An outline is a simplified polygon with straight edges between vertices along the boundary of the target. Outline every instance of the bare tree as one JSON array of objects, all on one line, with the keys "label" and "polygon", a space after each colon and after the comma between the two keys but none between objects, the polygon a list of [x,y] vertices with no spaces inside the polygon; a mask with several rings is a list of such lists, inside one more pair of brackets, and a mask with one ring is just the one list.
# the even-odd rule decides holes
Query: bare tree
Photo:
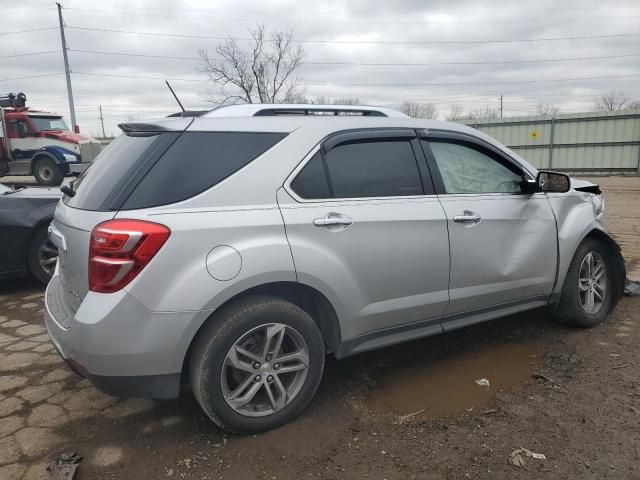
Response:
[{"label": "bare tree", "polygon": [[333,100],[327,97],[323,96],[318,96],[310,101],[310,103],[320,105],[362,105],[363,103],[359,98],[353,97],[340,97]]},{"label": "bare tree", "polygon": [[560,112],[560,108],[554,104],[546,103],[540,103],[537,104],[535,109],[536,115],[556,115]]},{"label": "bare tree", "polygon": [[301,64],[304,57],[304,49],[293,41],[293,32],[274,31],[267,33],[264,25],[259,24],[253,29],[249,29],[251,40],[248,48],[241,47],[236,39],[229,38],[215,48],[215,56],[211,57],[205,49],[199,49],[202,72],[207,73],[217,90],[209,93],[208,100],[221,105],[240,102],[249,103],[280,103],[299,95],[297,79],[293,79],[293,73]]},{"label": "bare tree", "polygon": [[346,96],[344,97],[340,97],[334,100],[332,103],[336,105],[361,105],[362,103],[359,98],[355,97],[350,97]]},{"label": "bare tree", "polygon": [[447,120],[452,121],[460,120],[463,119],[463,108],[460,104],[452,103],[450,107],[450,111],[447,117]]},{"label": "bare tree", "polygon": [[494,119],[500,118],[500,113],[499,109],[495,108],[491,108],[487,106],[484,110],[480,109],[470,111],[460,117],[460,119],[469,120]]},{"label": "bare tree", "polygon": [[289,93],[283,99],[282,103],[297,104],[306,104],[310,103],[308,97],[301,91],[297,89]]},{"label": "bare tree", "polygon": [[633,100],[628,103],[626,108],[640,110],[640,100]]},{"label": "bare tree", "polygon": [[126,122],[136,122],[142,120],[142,115],[138,113],[128,113],[130,114],[126,114],[125,117]]},{"label": "bare tree", "polygon": [[596,98],[593,107],[594,111],[605,112],[618,111],[626,108],[631,99],[627,95],[622,92],[611,91]]},{"label": "bare tree", "polygon": [[436,108],[435,104],[431,103],[422,103],[407,101],[402,103],[399,109],[408,116],[416,118],[436,118]]}]

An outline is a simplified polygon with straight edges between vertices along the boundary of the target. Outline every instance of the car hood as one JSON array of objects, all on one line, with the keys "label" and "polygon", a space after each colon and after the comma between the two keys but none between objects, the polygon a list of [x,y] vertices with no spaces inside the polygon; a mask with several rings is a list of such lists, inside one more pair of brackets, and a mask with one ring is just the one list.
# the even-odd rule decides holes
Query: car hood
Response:
[{"label": "car hood", "polygon": [[574,190],[591,193],[597,194],[601,193],[600,189],[598,185],[593,183],[586,180],[571,178],[571,186]]},{"label": "car hood", "polygon": [[36,187],[28,187],[10,194],[7,195],[16,198],[50,198],[53,200],[57,200],[62,196],[62,192],[58,188]]}]

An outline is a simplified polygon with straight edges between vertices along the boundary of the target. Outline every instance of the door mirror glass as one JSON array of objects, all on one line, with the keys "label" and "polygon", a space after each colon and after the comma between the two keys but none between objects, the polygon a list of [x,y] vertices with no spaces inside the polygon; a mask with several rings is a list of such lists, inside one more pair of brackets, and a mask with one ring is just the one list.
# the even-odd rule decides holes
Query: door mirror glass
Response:
[{"label": "door mirror glass", "polygon": [[19,138],[25,138],[27,135],[27,129],[25,123],[21,122],[17,122],[16,125],[16,132]]},{"label": "door mirror glass", "polygon": [[549,192],[564,193],[569,191],[571,187],[570,176],[561,173],[549,171],[540,171],[537,176],[536,182],[538,187],[538,190],[542,192]]}]

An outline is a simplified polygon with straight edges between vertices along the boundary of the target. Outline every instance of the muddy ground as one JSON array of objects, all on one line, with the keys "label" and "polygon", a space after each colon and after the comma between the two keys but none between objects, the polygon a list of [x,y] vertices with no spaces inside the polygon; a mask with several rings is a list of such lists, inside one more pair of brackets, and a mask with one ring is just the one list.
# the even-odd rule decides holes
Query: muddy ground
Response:
[{"label": "muddy ground", "polygon": [[[117,400],[99,393],[90,384],[70,373],[52,348],[42,328],[42,288],[29,281],[0,282],[0,480],[47,478],[45,466],[64,452],[76,452],[82,456],[76,479],[153,479],[157,478],[230,479],[348,478],[395,479],[493,479],[640,478],[640,298],[625,297],[604,325],[588,330],[577,330],[555,325],[544,309],[342,360],[328,359],[325,376],[314,402],[298,420],[282,428],[256,437],[226,435],[205,418],[188,391],[177,401]],[[606,193],[611,229],[619,240],[636,276],[640,262],[640,178],[608,178],[599,180]],[[520,446],[545,455],[546,460],[525,457],[525,466],[518,468],[508,463],[509,454]],[[481,378],[489,379],[489,387],[475,384]]]}]

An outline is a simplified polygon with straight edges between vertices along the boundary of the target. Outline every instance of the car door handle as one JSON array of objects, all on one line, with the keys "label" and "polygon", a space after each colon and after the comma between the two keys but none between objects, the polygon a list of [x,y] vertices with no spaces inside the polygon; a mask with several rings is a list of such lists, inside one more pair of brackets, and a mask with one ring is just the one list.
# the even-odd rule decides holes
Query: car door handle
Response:
[{"label": "car door handle", "polygon": [[317,218],[313,220],[313,225],[319,227],[326,227],[341,226],[346,227],[352,225],[353,222],[352,219],[346,216],[338,214],[329,214],[322,218]]},{"label": "car door handle", "polygon": [[462,215],[456,215],[453,217],[453,221],[459,223],[477,223],[481,221],[481,216],[474,212],[469,211],[465,210]]}]

